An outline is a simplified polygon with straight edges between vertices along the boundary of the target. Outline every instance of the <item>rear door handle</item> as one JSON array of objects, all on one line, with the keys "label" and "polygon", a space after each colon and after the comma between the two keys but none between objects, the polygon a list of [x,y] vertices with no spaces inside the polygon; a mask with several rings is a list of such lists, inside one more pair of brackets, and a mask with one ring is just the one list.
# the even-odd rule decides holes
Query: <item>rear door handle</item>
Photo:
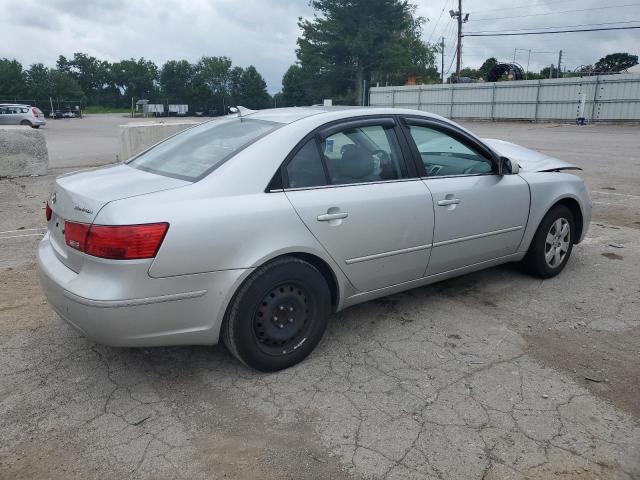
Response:
[{"label": "rear door handle", "polygon": [[461,203],[461,200],[458,198],[453,198],[451,199],[447,199],[441,200],[437,202],[439,206],[447,206]]},{"label": "rear door handle", "polygon": [[318,214],[317,220],[320,221],[327,221],[344,219],[348,217],[348,213],[346,212],[339,212],[337,213],[327,213],[319,215]]}]

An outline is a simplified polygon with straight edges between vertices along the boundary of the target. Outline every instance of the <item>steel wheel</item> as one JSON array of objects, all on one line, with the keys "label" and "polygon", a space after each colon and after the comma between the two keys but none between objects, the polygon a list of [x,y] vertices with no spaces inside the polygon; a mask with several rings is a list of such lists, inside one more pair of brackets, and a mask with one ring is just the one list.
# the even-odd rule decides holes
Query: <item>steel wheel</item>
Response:
[{"label": "steel wheel", "polygon": [[288,282],[271,289],[263,298],[256,310],[253,322],[254,333],[260,349],[264,352],[271,355],[285,355],[299,346],[300,342],[304,341],[309,325],[309,320],[313,307],[311,299],[306,290],[302,285],[292,282]]},{"label": "steel wheel", "polygon": [[331,310],[331,293],[326,279],[316,267],[298,258],[285,256],[274,260],[258,268],[248,277],[235,294],[224,320],[221,333],[223,341],[231,353],[244,364],[262,371],[276,371],[296,364],[308,356],[323,336]]},{"label": "steel wheel", "polygon": [[548,266],[552,268],[556,268],[562,264],[569,250],[571,239],[571,228],[568,220],[562,217],[555,220],[552,224],[546,236],[545,243],[545,260]]}]

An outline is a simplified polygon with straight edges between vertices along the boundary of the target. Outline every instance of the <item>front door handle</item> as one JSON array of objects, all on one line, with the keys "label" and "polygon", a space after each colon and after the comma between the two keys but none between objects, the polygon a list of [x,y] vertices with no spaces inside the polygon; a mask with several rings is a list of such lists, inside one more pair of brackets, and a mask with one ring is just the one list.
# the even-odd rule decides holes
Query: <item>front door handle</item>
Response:
[{"label": "front door handle", "polygon": [[451,205],[460,204],[461,202],[462,201],[458,198],[450,198],[452,199],[447,199],[441,200],[437,202],[439,206],[447,206]]},{"label": "front door handle", "polygon": [[348,213],[346,212],[339,212],[335,213],[328,213],[322,214],[317,216],[317,220],[320,221],[326,221],[339,220],[344,219],[348,217]]}]

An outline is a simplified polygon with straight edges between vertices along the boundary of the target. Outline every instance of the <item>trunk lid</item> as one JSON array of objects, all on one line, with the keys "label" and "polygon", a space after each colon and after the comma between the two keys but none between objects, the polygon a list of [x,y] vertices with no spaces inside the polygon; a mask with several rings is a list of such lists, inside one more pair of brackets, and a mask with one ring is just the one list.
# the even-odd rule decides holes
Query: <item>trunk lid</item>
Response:
[{"label": "trunk lid", "polygon": [[540,172],[562,170],[583,170],[575,165],[513,143],[495,139],[481,139],[500,155],[515,161],[518,163],[522,171],[531,171]]},{"label": "trunk lid", "polygon": [[145,172],[122,164],[99,169],[66,174],[57,178],[49,202],[53,214],[47,226],[54,251],[59,260],[72,270],[78,273],[84,261],[85,254],[66,245],[64,231],[64,222],[69,221],[91,224],[104,206],[112,201],[185,186],[192,184],[186,181]]}]

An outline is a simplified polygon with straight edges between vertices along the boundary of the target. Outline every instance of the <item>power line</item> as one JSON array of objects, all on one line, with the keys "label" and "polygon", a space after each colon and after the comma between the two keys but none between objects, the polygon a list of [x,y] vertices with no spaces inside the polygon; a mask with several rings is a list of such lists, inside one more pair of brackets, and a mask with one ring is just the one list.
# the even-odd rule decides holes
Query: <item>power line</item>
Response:
[{"label": "power line", "polygon": [[581,9],[577,9],[554,12],[550,12],[530,14],[504,17],[487,18],[471,19],[475,22],[482,21],[489,21],[506,19],[521,18],[562,14],[566,13],[581,12],[598,10],[614,8],[618,8],[640,6],[640,3],[630,3],[632,4],[612,5],[604,6]]},{"label": "power line", "polygon": [[[473,11],[469,12],[473,14],[490,12],[495,11],[501,11],[514,9],[535,7],[536,6],[551,6],[546,2],[537,2],[533,3],[513,6],[511,7],[506,7]],[[558,0],[553,2],[553,6],[562,3],[569,3],[583,0]]]},{"label": "power line", "polygon": [[618,27],[600,28],[588,29],[566,30],[535,32],[504,33],[486,33],[464,34],[461,36],[478,37],[503,36],[533,35],[542,35],[546,34],[567,33],[584,32],[599,31],[623,30],[634,29],[639,29],[640,26],[629,26],[625,27]]},{"label": "power line", "polygon": [[454,61],[456,57],[453,53],[457,48],[457,46],[455,42],[454,41],[451,50],[450,48],[449,56],[451,56],[451,61],[447,70],[446,73],[447,74],[450,72],[453,65]]},{"label": "power line", "polygon": [[632,20],[630,21],[611,22],[595,23],[586,24],[566,25],[558,26],[538,27],[534,27],[518,29],[498,30],[485,30],[468,32],[468,34],[483,33],[498,33],[508,31],[518,32],[522,31],[537,30],[546,30],[560,28],[590,27],[595,26],[611,25],[622,24],[639,23],[640,20]]},{"label": "power line", "polygon": [[429,43],[434,34],[437,27],[442,17],[444,11],[449,1],[450,0],[445,0],[441,11],[439,16],[428,39],[427,42],[428,43]]}]

